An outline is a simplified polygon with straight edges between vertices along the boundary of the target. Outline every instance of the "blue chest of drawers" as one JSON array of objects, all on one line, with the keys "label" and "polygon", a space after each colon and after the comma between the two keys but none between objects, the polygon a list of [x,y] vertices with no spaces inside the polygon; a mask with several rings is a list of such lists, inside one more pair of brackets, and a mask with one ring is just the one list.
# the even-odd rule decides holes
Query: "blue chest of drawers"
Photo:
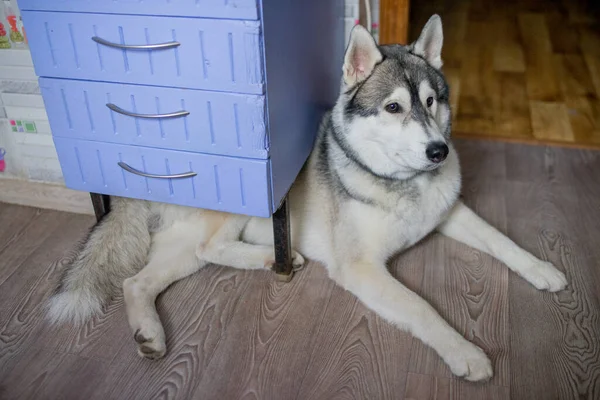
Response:
[{"label": "blue chest of drawers", "polygon": [[77,190],[178,204],[256,216],[268,217],[277,209],[310,153],[320,117],[334,102],[338,94],[343,52],[343,0],[19,0],[35,67],[40,83],[66,185]]}]

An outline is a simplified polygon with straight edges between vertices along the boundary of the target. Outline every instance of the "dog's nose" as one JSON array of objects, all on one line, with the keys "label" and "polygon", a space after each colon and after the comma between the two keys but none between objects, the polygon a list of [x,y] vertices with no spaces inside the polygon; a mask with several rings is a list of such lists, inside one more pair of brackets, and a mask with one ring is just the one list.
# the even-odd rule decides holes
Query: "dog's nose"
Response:
[{"label": "dog's nose", "polygon": [[435,163],[439,163],[446,159],[449,152],[448,146],[443,142],[433,142],[427,146],[426,151],[426,155],[429,160]]}]

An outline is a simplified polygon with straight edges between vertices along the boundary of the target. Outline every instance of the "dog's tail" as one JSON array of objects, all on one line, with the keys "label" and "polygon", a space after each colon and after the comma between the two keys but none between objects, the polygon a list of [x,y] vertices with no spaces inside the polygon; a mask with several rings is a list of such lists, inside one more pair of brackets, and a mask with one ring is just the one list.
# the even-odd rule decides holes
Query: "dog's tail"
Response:
[{"label": "dog's tail", "polygon": [[112,210],[93,228],[88,237],[82,244],[74,260],[65,269],[56,293],[51,297],[48,306],[48,317],[53,323],[66,322],[82,323],[102,310],[103,306],[117,293],[121,290],[123,280],[133,275],[146,264],[151,241],[148,225],[150,213],[149,203],[143,201],[112,197]]}]

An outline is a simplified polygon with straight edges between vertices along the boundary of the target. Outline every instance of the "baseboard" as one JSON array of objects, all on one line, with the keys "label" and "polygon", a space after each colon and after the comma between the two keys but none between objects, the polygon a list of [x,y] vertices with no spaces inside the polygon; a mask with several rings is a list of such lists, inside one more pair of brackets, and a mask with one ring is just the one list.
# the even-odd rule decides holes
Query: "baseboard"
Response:
[{"label": "baseboard", "polygon": [[485,140],[503,142],[529,145],[533,145],[557,147],[591,150],[600,150],[600,143],[586,142],[575,142],[561,141],[546,139],[539,139],[532,136],[530,137],[520,137],[502,136],[456,131],[452,131],[452,137],[455,139],[464,139]]},{"label": "baseboard", "polygon": [[74,213],[94,215],[92,204],[89,193],[71,190],[63,186],[12,179],[0,179],[0,202],[15,204],[26,206],[70,212]]}]

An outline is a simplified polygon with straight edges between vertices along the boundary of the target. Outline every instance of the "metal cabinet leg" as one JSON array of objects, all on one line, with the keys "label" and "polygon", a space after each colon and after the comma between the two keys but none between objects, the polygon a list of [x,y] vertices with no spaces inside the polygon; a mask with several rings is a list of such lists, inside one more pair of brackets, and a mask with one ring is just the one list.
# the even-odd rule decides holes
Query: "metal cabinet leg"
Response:
[{"label": "metal cabinet leg", "polygon": [[94,193],[90,193],[93,206],[97,221],[100,222],[103,217],[110,211],[110,196],[106,195]]},{"label": "metal cabinet leg", "polygon": [[286,197],[278,210],[272,216],[273,223],[275,254],[275,261],[274,270],[279,281],[289,282],[293,276],[291,240],[289,210],[289,205],[287,197]]}]

